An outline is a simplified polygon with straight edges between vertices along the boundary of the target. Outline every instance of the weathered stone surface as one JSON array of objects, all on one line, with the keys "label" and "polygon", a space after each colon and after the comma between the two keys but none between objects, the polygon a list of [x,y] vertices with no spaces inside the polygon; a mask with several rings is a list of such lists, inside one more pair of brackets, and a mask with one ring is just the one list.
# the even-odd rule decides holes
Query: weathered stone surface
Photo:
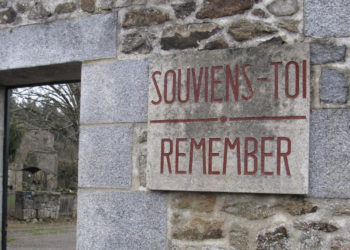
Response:
[{"label": "weathered stone surface", "polygon": [[54,12],[57,14],[62,14],[74,12],[76,9],[76,4],[73,2],[65,2],[67,3],[62,3],[57,5],[57,7],[56,7]]},{"label": "weathered stone surface", "polygon": [[300,22],[296,20],[292,20],[284,19],[286,20],[279,21],[277,22],[277,26],[280,28],[284,29],[290,32],[296,33],[300,32],[299,31],[298,27]]},{"label": "weathered stone surface", "polygon": [[338,216],[346,215],[350,215],[350,206],[349,206],[343,205],[345,206],[338,206],[334,209],[333,214],[333,215]]},{"label": "weathered stone surface", "polygon": [[273,34],[277,32],[277,30],[270,25],[270,24],[258,21],[249,21],[242,19],[233,23],[232,23],[228,30],[228,33],[237,41],[244,41],[258,37]]},{"label": "weathered stone surface", "polygon": [[202,8],[198,13],[197,11],[196,17],[200,19],[209,18],[216,18],[220,17],[233,15],[241,13],[251,8],[254,4],[254,0],[205,0],[205,1]]},{"label": "weathered stone surface", "polygon": [[[112,0],[113,2],[113,7],[119,8],[124,7],[140,5],[144,5],[148,2],[150,4],[158,4],[165,3],[165,0],[158,0],[160,1],[154,0],[153,2],[150,0],[117,0],[118,1]],[[104,0],[99,0],[102,1],[106,1]]]},{"label": "weathered stone surface", "polygon": [[81,9],[86,12],[93,13],[95,10],[95,0],[81,0]]},{"label": "weathered stone surface", "polygon": [[195,12],[196,7],[196,3],[194,1],[190,1],[182,4],[175,4],[171,5],[175,12],[175,16],[178,18],[183,18],[189,16],[194,10]]},{"label": "weathered stone surface", "polygon": [[101,10],[106,10],[108,11],[113,9],[114,5],[114,3],[120,2],[121,1],[107,0],[96,0],[95,7],[96,9]]},{"label": "weathered stone surface", "polygon": [[260,44],[263,45],[274,45],[276,46],[286,44],[286,42],[280,37],[274,37]]},{"label": "weathered stone surface", "polygon": [[322,238],[317,231],[312,230],[310,231],[306,231],[302,232],[300,239],[300,249],[304,249],[313,250],[323,249],[323,242],[324,242]]},{"label": "weathered stone surface", "polygon": [[174,198],[172,206],[175,208],[180,209],[190,209],[194,211],[201,212],[213,212],[216,201],[216,197],[215,195],[207,194],[179,194]]},{"label": "weathered stone surface", "polygon": [[79,143],[79,169],[78,174],[80,187],[93,187],[116,188],[129,188],[131,184],[131,163],[132,141],[132,127],[127,125],[123,126],[103,125],[99,126],[84,126],[80,128]]},{"label": "weathered stone surface", "polygon": [[229,241],[231,246],[238,250],[244,250],[248,249],[248,242],[249,240],[248,235],[249,231],[245,229],[238,225],[235,224],[231,226],[231,229],[229,235]]},{"label": "weathered stone surface", "polygon": [[338,227],[327,222],[296,222],[295,224],[294,222],[294,227],[300,230],[308,231],[309,230],[313,230],[322,231],[328,233],[333,232],[338,230]]},{"label": "weathered stone surface", "polygon": [[297,197],[293,198],[285,199],[282,204],[282,207],[289,213],[294,216],[303,215],[303,214],[312,213],[317,211],[318,207],[313,205],[311,202],[302,198],[298,198]]},{"label": "weathered stone surface", "polygon": [[226,41],[222,39],[218,39],[213,41],[212,41],[206,44],[204,48],[204,49],[208,50],[223,49],[228,48],[228,45]]},{"label": "weathered stone surface", "polygon": [[1,11],[0,12],[0,24],[6,24],[11,23],[15,21],[17,15],[13,8],[12,7],[5,10]]},{"label": "weathered stone surface", "polygon": [[133,151],[132,155],[133,167],[134,172],[133,175],[138,177],[136,184],[138,183],[141,187],[146,187],[147,182],[146,178],[147,156],[147,124],[145,123],[139,123],[134,125]]},{"label": "weathered stone surface", "polygon": [[207,246],[207,244],[193,245],[193,243],[187,243],[182,242],[182,243],[180,246],[173,242],[169,240],[168,241],[168,245],[166,249],[169,250],[227,250],[227,248],[223,246],[215,244],[215,245],[209,243]]},{"label": "weathered stone surface", "polygon": [[147,84],[148,74],[148,60],[128,61],[112,61],[101,63],[87,64],[83,66],[82,73],[81,107],[80,112],[80,120],[81,124],[92,123],[134,122],[145,122],[147,119],[147,98],[148,88]]},{"label": "weathered stone surface", "polygon": [[276,16],[289,16],[295,14],[299,9],[297,0],[274,0],[272,3],[267,6],[268,11]]},{"label": "weathered stone surface", "polygon": [[45,19],[51,16],[52,14],[47,10],[45,8],[41,2],[35,2],[34,6],[30,9],[30,11],[28,15],[28,17],[30,20],[34,20]]},{"label": "weathered stone surface", "polygon": [[264,18],[268,18],[269,16],[269,14],[268,14],[263,10],[259,8],[258,9],[254,9],[252,12],[253,15],[259,17]]},{"label": "weathered stone surface", "polygon": [[320,98],[321,102],[326,103],[330,103],[343,104],[347,102],[349,97],[349,86],[348,81],[344,74],[336,70],[328,69],[322,69],[322,71],[320,81],[321,88],[320,91]]},{"label": "weathered stone surface", "polygon": [[77,249],[133,249],[137,250],[150,249],[166,249],[166,220],[167,214],[166,195],[160,193],[132,192],[127,192],[80,190],[78,196]]},{"label": "weathered stone surface", "polygon": [[[308,179],[309,147],[308,143],[309,91],[305,90],[303,99],[301,86],[298,98],[285,98],[285,84],[278,85],[280,98],[275,99],[274,80],[275,70],[270,61],[281,61],[285,66],[289,61],[296,60],[301,68],[303,60],[309,61],[309,52],[307,43],[298,45],[266,46],[252,48],[194,52],[187,51],[165,56],[156,55],[151,59],[149,75],[148,138],[148,177],[147,184],[149,189],[227,192],[284,193],[307,193]],[[249,97],[249,87],[242,87],[236,100],[231,88],[226,93],[225,81],[231,70],[233,79],[235,65],[248,65],[252,65],[247,72],[256,99],[247,102],[241,96]],[[289,136],[293,150],[288,158],[291,173],[284,163],[277,168],[278,160],[276,156],[277,138],[281,136]],[[258,205],[244,204],[232,209],[244,213],[250,209],[260,217],[271,209]],[[244,162],[246,137],[255,137],[257,147],[249,143],[249,152],[255,148],[257,161]],[[274,155],[266,159],[267,165],[261,166],[261,137],[274,137],[268,143],[269,147],[266,151]],[[205,77],[211,79],[215,78],[219,82],[214,92],[209,91],[206,101]],[[284,66],[278,71],[281,84],[285,82]],[[296,116],[296,120],[281,121],[279,116]],[[253,170],[252,174],[244,173],[244,166]],[[295,74],[289,74],[290,81],[295,83]],[[287,152],[288,144],[284,142],[283,152]],[[208,150],[216,153],[215,158],[208,154]],[[266,84],[261,82],[259,77],[265,77]],[[238,81],[244,86],[244,77]],[[181,88],[181,101],[177,90]],[[299,73],[299,82],[304,81]],[[155,80],[160,89],[156,90]],[[181,153],[181,157],[176,156],[176,152]],[[200,89],[194,91],[194,85]],[[309,66],[305,64],[307,73]],[[225,146],[227,150],[225,162]],[[267,168],[270,173],[265,175]],[[211,73],[217,67],[216,73]],[[305,84],[306,90],[310,84]],[[214,143],[212,138],[217,138]]]},{"label": "weathered stone surface", "polygon": [[8,0],[0,0],[0,8],[6,8],[7,6]]},{"label": "weathered stone surface", "polygon": [[146,26],[150,26],[150,25],[163,23],[169,20],[169,15],[157,9],[153,8],[144,8],[146,9],[132,10],[126,13],[122,26],[125,28]]},{"label": "weathered stone surface", "polygon": [[310,127],[310,186],[309,195],[316,197],[350,198],[350,151],[345,149],[350,148],[350,109],[340,109],[336,110],[332,109],[324,109],[322,110],[313,110],[311,114]]},{"label": "weathered stone surface", "polygon": [[350,35],[350,6],[348,0],[306,0],[304,3],[304,32],[306,36],[319,37],[345,37]]},{"label": "weathered stone surface", "polygon": [[331,245],[330,249],[333,250],[345,250],[350,249],[350,240],[348,239],[343,238],[339,237],[337,237],[333,239],[332,238]]},{"label": "weathered stone surface", "polygon": [[259,234],[257,240],[257,250],[270,249],[290,249],[287,230],[284,226],[281,226],[271,231],[261,234]]},{"label": "weathered stone surface", "polygon": [[147,142],[147,132],[146,130],[142,130],[141,134],[139,136],[138,134],[137,142],[140,143]]},{"label": "weathered stone surface", "polygon": [[140,186],[145,187],[146,187],[147,183],[146,173],[147,161],[147,153],[144,154],[140,155],[139,154],[138,161],[139,179]]},{"label": "weathered stone surface", "polygon": [[40,65],[57,64],[75,61],[80,61],[106,58],[115,56],[116,52],[116,25],[117,19],[115,14],[107,14],[103,15],[96,15],[74,19],[65,20],[44,24],[30,25],[13,28],[0,30],[0,69],[4,69],[34,67]]},{"label": "weathered stone surface", "polygon": [[345,61],[346,50],[346,46],[345,45],[339,46],[329,43],[324,43],[320,42],[318,43],[311,43],[310,46],[310,56],[311,64],[323,64],[335,62],[340,61]]},{"label": "weathered stone surface", "polygon": [[222,210],[227,213],[240,217],[242,217],[246,218],[250,220],[255,220],[264,219],[273,216],[275,213],[274,209],[265,204],[261,204],[256,202],[241,202],[233,200],[225,200]]},{"label": "weathered stone surface", "polygon": [[219,239],[223,237],[223,229],[222,229],[224,222],[219,220],[211,219],[193,218],[184,225],[178,225],[172,230],[174,230],[172,235],[174,239],[185,240],[198,240],[215,239]]},{"label": "weathered stone surface", "polygon": [[132,53],[147,54],[151,52],[152,51],[152,47],[150,39],[146,33],[134,32],[136,33],[131,33],[126,35],[123,41],[122,46],[122,52],[126,53],[127,54]]},{"label": "weathered stone surface", "polygon": [[211,23],[204,23],[200,24],[191,24],[171,26],[167,28],[163,31],[161,41],[161,45],[162,49],[166,50],[173,49],[179,49],[194,48],[198,47],[198,42],[204,39],[208,38],[218,32],[219,28],[217,24]]},{"label": "weathered stone surface", "polygon": [[23,13],[27,10],[28,6],[26,4],[20,3],[16,3],[16,9],[19,13]]},{"label": "weathered stone surface", "polygon": [[[150,4],[156,5],[161,4],[165,4],[170,2],[172,1],[166,0],[147,0],[147,3]],[[141,0],[137,0],[135,1],[139,1]]]}]

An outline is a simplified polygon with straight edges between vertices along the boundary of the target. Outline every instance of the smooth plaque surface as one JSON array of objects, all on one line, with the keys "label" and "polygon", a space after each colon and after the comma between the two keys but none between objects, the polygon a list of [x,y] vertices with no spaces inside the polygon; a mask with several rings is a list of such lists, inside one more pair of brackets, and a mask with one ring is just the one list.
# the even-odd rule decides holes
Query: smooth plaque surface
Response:
[{"label": "smooth plaque surface", "polygon": [[149,73],[148,130],[148,160],[147,178],[148,188],[159,190],[174,190],[230,192],[276,193],[306,194],[308,190],[309,140],[309,96],[310,92],[309,69],[309,46],[304,44],[277,46],[262,46],[254,48],[179,53],[167,56],[159,56],[151,59]]}]

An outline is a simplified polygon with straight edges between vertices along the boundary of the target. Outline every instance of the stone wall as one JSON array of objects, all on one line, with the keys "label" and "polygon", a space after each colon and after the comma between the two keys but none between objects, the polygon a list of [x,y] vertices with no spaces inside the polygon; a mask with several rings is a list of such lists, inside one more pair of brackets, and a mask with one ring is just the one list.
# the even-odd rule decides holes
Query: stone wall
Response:
[{"label": "stone wall", "polygon": [[16,191],[15,210],[15,217],[20,220],[32,221],[34,219],[38,220],[41,219],[58,219],[59,215],[59,210],[60,194],[53,192],[30,192]]},{"label": "stone wall", "polygon": [[33,221],[34,220],[38,221],[47,220],[55,220],[61,218],[69,218],[73,219],[76,218],[76,193],[69,194],[65,194],[57,192],[41,191],[15,191],[15,204],[14,208],[15,210],[14,214],[9,214],[19,220]]},{"label": "stone wall", "polygon": [[[5,59],[0,62],[0,70],[83,61],[82,70],[81,127],[79,161],[78,223],[77,249],[300,249],[349,249],[350,171],[350,132],[349,67],[350,6],[347,0],[228,0],[120,0],[40,1],[2,0],[0,6],[0,55]],[[274,44],[292,43],[310,42],[311,53],[310,181],[308,196],[202,193],[153,192],[146,188],[148,61],[149,57],[156,54],[172,54],[182,50],[191,53],[201,50],[248,47],[269,43]],[[57,42],[61,34],[65,34],[65,38]]]}]

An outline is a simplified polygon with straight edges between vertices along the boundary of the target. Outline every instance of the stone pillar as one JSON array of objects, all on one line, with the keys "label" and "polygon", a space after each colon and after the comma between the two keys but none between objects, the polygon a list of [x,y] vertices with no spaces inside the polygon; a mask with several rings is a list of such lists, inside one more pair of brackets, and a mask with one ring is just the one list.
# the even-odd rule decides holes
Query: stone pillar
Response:
[{"label": "stone pillar", "polygon": [[133,141],[133,135],[140,126],[147,121],[148,66],[148,60],[126,61],[108,60],[83,64],[81,87],[81,124],[79,148],[79,172],[77,243],[77,249],[164,249],[166,240],[167,199],[165,195],[159,192],[150,192],[138,185],[136,170],[132,163]]}]

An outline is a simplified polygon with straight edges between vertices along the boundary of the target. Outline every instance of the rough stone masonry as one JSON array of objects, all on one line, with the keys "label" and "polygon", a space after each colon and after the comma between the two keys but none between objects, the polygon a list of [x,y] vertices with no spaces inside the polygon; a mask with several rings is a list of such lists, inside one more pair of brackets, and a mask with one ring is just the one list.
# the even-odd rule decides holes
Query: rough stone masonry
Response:
[{"label": "rough stone masonry", "polygon": [[[38,83],[56,81],[58,76],[73,79],[80,78],[82,82],[78,209],[77,249],[304,249],[350,249],[350,134],[349,67],[350,5],[347,0],[117,0],[0,0],[0,82],[1,86],[20,85],[30,81]],[[205,50],[211,50],[216,53],[222,49],[243,49],[268,44],[278,47],[283,44],[294,45],[299,43],[310,44],[310,108],[309,186],[307,195],[250,194],[194,192],[172,192],[152,191],[147,188],[147,128],[148,112],[147,107],[150,61],[153,56],[175,58],[180,52],[189,55]],[[0,122],[4,117],[4,87],[1,92]],[[65,69],[57,75],[53,69]],[[1,137],[5,134],[1,126]]]}]

